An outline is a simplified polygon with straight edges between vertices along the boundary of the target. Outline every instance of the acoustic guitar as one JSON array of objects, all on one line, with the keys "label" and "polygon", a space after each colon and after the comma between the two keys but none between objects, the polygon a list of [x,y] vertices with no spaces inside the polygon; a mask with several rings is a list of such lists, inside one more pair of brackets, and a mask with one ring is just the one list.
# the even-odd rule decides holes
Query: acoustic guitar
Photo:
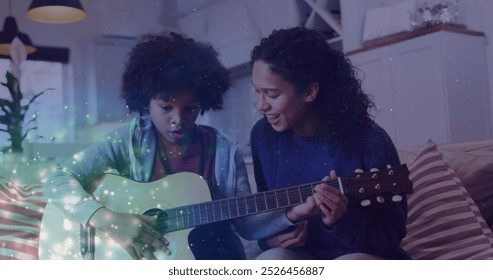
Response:
[{"label": "acoustic guitar", "polygon": [[[194,173],[184,172],[171,175],[157,181],[146,183],[141,183],[112,174],[106,175],[93,194],[96,200],[106,207],[117,212],[165,216],[165,221],[159,229],[169,242],[170,255],[155,253],[157,259],[194,259],[193,244],[188,243],[188,235],[194,227],[285,208],[305,202],[314,192],[314,186],[322,182],[316,182],[280,189],[212,201],[207,184],[201,177]],[[132,259],[128,252],[116,242],[101,232],[92,228],[82,229],[80,223],[49,202],[42,218],[39,246],[39,259],[72,259],[81,260],[86,251],[93,251],[94,259]],[[409,172],[405,164],[384,170],[365,173],[353,173],[349,176],[326,182],[340,189],[345,194],[360,199],[363,206],[369,205],[372,198],[383,204],[382,194],[390,193],[394,202],[402,200],[401,193],[412,193],[412,182],[408,180]]]}]

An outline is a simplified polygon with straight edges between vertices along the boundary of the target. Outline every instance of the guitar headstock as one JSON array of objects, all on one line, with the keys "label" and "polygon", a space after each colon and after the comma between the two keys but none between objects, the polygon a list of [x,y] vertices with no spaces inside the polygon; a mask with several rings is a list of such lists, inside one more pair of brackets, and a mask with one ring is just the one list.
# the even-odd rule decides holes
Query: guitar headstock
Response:
[{"label": "guitar headstock", "polygon": [[397,202],[402,200],[401,194],[406,193],[412,193],[413,189],[413,185],[409,178],[409,171],[406,164],[390,167],[384,170],[372,171],[364,173],[353,172],[349,176],[342,179],[343,187],[345,193],[360,199],[364,207],[370,204],[368,197],[376,196],[377,202],[383,202],[383,197],[378,195],[388,193],[393,194],[392,201]]}]

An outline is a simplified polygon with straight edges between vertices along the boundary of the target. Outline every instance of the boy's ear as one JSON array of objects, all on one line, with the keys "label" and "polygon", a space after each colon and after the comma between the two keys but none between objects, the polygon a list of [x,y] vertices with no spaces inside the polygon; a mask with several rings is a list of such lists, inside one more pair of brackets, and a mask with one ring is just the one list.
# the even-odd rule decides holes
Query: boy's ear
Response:
[{"label": "boy's ear", "polygon": [[315,100],[318,95],[319,91],[319,86],[318,82],[312,82],[308,88],[307,89],[304,95],[306,103],[307,102],[311,102]]}]

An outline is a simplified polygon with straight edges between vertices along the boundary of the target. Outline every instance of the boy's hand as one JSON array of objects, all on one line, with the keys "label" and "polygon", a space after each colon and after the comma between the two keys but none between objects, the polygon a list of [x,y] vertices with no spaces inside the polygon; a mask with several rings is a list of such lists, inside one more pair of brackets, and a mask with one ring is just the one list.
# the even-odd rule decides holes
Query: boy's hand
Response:
[{"label": "boy's hand", "polygon": [[96,211],[89,221],[90,225],[102,231],[118,243],[130,254],[133,259],[157,259],[154,255],[154,251],[159,250],[163,251],[169,254],[168,243],[164,236],[155,229],[157,222],[157,216],[151,216],[132,214],[120,213],[112,211],[106,208],[101,208]]}]

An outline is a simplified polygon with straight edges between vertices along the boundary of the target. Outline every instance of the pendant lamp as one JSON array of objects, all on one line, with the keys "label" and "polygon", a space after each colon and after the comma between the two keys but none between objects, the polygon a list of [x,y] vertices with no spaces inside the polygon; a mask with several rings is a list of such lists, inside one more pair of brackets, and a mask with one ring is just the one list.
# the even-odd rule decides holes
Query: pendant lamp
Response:
[{"label": "pendant lamp", "polygon": [[70,23],[80,21],[84,19],[87,15],[81,4],[79,0],[33,0],[26,14],[27,17],[32,20],[45,23]]},{"label": "pendant lamp", "polygon": [[28,54],[35,53],[36,49],[32,43],[28,35],[19,31],[15,18],[11,16],[12,12],[11,5],[11,0],[9,3],[10,10],[9,11],[9,16],[6,17],[4,22],[3,29],[0,33],[0,55],[10,56],[11,43],[17,36],[20,40],[24,45]]}]

